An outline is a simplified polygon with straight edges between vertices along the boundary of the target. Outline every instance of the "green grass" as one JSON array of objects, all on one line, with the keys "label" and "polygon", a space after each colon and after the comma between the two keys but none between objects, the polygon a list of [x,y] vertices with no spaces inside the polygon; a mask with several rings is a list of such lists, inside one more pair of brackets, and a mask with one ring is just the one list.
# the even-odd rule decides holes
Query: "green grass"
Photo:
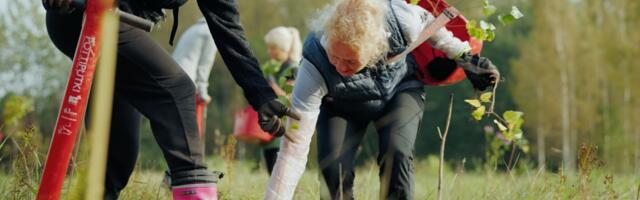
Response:
[{"label": "green grass", "polygon": [[[589,176],[589,180],[577,175],[562,176],[558,174],[535,170],[519,170],[518,174],[512,174],[501,172],[471,172],[453,171],[447,168],[444,182],[445,199],[536,199],[636,199],[640,178],[632,175],[612,175],[602,171],[595,170]],[[268,176],[263,168],[256,168],[256,162],[246,162],[236,161],[227,166],[219,159],[210,159],[210,168],[224,170],[226,175],[218,185],[221,199],[261,199],[268,180]],[[162,176],[161,172],[137,170],[130,182],[129,186],[122,194],[124,199],[169,199],[170,193],[165,187],[161,185]],[[436,199],[437,172],[437,163],[432,159],[416,161],[415,170],[415,199]],[[356,172],[356,178],[354,190],[356,199],[378,199],[379,190],[378,167],[372,162],[358,168]],[[322,179],[317,169],[307,169],[300,182],[294,199],[317,199],[321,196],[326,200],[328,195]],[[606,176],[613,176],[613,181],[605,182]]]},{"label": "green grass", "polygon": [[[640,178],[632,175],[609,174],[600,170],[595,170],[588,175],[589,179],[578,174],[564,176],[554,173],[532,170],[521,169],[512,175],[504,172],[466,172],[447,169],[445,175],[444,190],[446,199],[536,199],[637,199],[637,192],[640,182]],[[227,164],[220,159],[213,158],[208,160],[211,168],[225,171],[226,175],[218,185],[220,193],[220,199],[262,199],[268,178],[264,168],[258,168],[256,162],[250,161],[235,161]],[[123,199],[139,200],[148,199],[171,199],[169,190],[162,184],[163,175],[161,171],[136,169],[121,197]],[[435,199],[436,195],[437,173],[437,162],[432,159],[424,159],[415,162],[415,199]],[[379,190],[378,167],[373,163],[369,163],[357,168],[354,192],[357,199],[378,199]],[[308,168],[300,182],[294,199],[318,199],[322,195],[326,199],[326,190],[317,170]],[[2,172],[0,176],[0,194],[4,197],[16,196],[8,194],[17,183],[8,172]],[[605,179],[611,175],[614,179]]]}]

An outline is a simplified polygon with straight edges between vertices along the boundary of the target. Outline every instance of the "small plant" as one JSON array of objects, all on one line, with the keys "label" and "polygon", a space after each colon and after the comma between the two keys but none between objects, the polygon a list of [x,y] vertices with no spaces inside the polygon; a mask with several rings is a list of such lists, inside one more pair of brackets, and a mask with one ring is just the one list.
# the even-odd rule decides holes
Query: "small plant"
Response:
[{"label": "small plant", "polygon": [[[487,135],[487,139],[491,139],[489,155],[487,157],[491,163],[497,163],[497,159],[504,154],[501,142],[505,145],[511,145],[511,155],[507,164],[507,168],[511,170],[516,147],[518,147],[526,154],[529,150],[528,142],[523,137],[522,126],[524,122],[524,112],[510,110],[506,111],[500,116],[494,111],[496,90],[500,81],[500,77],[496,77],[496,81],[493,87],[493,91],[480,94],[478,98],[465,100],[465,102],[472,106],[475,110],[470,114],[474,119],[478,121],[482,120],[483,116],[492,117],[494,123],[497,127],[499,131],[494,135]],[[480,41],[493,41],[495,38],[495,31],[496,27],[491,23],[484,20],[477,21],[472,19],[465,25],[470,36]],[[515,5],[513,6],[511,12],[507,14],[502,14],[498,15],[498,19],[503,25],[507,25],[524,16]],[[495,14],[498,9],[487,0],[483,2],[482,12],[484,16],[488,18]],[[485,130],[485,133],[494,132]]]},{"label": "small plant", "polygon": [[[478,121],[482,120],[484,116],[493,117],[493,123],[497,126],[498,130],[494,135],[488,135],[487,138],[490,142],[490,149],[488,153],[489,163],[497,163],[497,159],[503,155],[505,151],[501,150],[503,145],[507,146],[511,145],[511,150],[512,154],[507,164],[508,169],[512,169],[512,162],[514,158],[515,147],[520,148],[524,153],[528,153],[529,149],[528,143],[523,136],[522,126],[524,122],[523,118],[524,114],[523,112],[509,110],[504,112],[501,116],[494,112],[494,107],[495,101],[493,96],[494,92],[485,92],[487,93],[482,93],[478,99],[468,99],[464,101],[476,109],[470,114],[474,119]],[[486,127],[485,134],[493,132],[494,128],[492,127]],[[487,105],[490,108],[487,110]]]},{"label": "small plant", "polygon": [[606,194],[602,195],[608,199],[618,199],[618,196],[615,190],[613,185],[614,181],[614,179],[613,175],[608,175],[606,176],[605,177],[603,183],[605,186],[605,193]]},{"label": "small plant", "polygon": [[524,113],[519,111],[514,111],[510,110],[505,112],[501,116],[497,114],[492,110],[486,110],[486,104],[492,102],[492,92],[488,92],[481,94],[479,99],[468,99],[464,101],[476,109],[470,114],[475,120],[480,121],[486,115],[494,118],[493,122],[497,125],[498,128],[504,137],[505,143],[511,142],[515,140],[519,140],[523,138],[523,134],[522,127],[524,121],[523,117]]},{"label": "small plant", "polygon": [[18,139],[14,140],[16,148],[19,152],[17,155],[18,157],[13,160],[12,169],[12,176],[13,178],[11,187],[9,188],[12,199],[31,199],[35,197],[35,193],[37,189],[37,180],[40,175],[41,164],[37,153],[38,143],[35,137],[35,128],[30,127],[20,133]]},{"label": "small plant", "polygon": [[[284,90],[287,95],[291,94],[293,90],[293,83],[288,81],[287,77],[292,77],[296,67],[293,66],[288,68],[282,72],[283,74],[276,80],[275,80],[278,86]],[[270,59],[269,61],[265,62],[262,66],[263,75],[267,77],[271,76],[276,77],[280,71],[280,69],[283,63],[278,61],[274,59]]]},{"label": "small plant", "polygon": [[[274,59],[270,59],[269,61],[265,62],[262,66],[263,75],[266,77],[279,77],[275,81],[279,88],[283,90],[285,94],[284,96],[278,96],[278,100],[289,107],[293,106],[291,102],[290,97],[293,91],[294,81],[288,79],[289,77],[293,77],[295,70],[298,66],[290,66],[280,74],[280,69],[284,63],[278,61]],[[297,130],[299,127],[298,123],[292,120],[291,120],[286,130]],[[284,136],[289,140],[293,142],[294,138],[287,132]],[[280,119],[287,122],[288,118],[285,116]]]},{"label": "small plant", "polygon": [[[490,42],[494,40],[496,36],[495,33],[496,28],[495,25],[487,21],[483,20],[478,21],[474,20],[470,20],[465,27],[468,29],[469,35],[481,41],[488,41]],[[516,21],[524,16],[516,6],[512,6],[511,11],[506,14],[500,14],[496,17],[500,23],[504,25],[509,25]],[[487,0],[483,2],[482,12],[485,17],[489,18],[497,12],[497,8],[493,5]]]},{"label": "small plant", "polygon": [[[594,145],[588,145],[583,142],[580,146],[578,157],[579,185],[579,191],[581,195],[586,199],[589,195],[589,184],[591,181],[593,171],[598,168],[605,164],[597,158],[597,154],[598,148]],[[613,178],[612,176],[610,182],[606,182],[609,180],[605,180],[605,187],[608,183],[613,184]]]},{"label": "small plant", "polygon": [[591,175],[593,170],[604,165],[604,163],[597,158],[597,154],[598,148],[594,145],[589,145],[582,143],[579,150],[578,161],[578,166],[579,174],[581,181],[583,185],[591,181]]},{"label": "small plant", "polygon": [[445,125],[445,129],[444,134],[441,130],[440,127],[437,127],[437,131],[440,139],[441,141],[440,151],[439,162],[439,173],[437,189],[437,199],[440,200],[444,198],[443,196],[443,192],[444,170],[444,157],[446,140],[448,135],[452,115],[453,105],[453,96],[454,98],[453,92],[451,95],[450,93],[450,98],[448,110],[447,120]]},{"label": "small plant", "polygon": [[5,133],[4,138],[0,142],[0,160],[7,159],[11,173],[9,179],[11,183],[7,188],[9,196],[4,197],[11,199],[34,199],[37,188],[38,177],[40,177],[41,162],[37,151],[38,146],[41,142],[38,132],[34,124],[26,122],[29,115],[34,109],[33,103],[29,97],[14,95],[10,95],[3,99],[1,120],[3,123],[0,129]]},{"label": "small plant", "polygon": [[222,157],[226,166],[225,176],[227,176],[227,184],[231,185],[234,183],[232,183],[234,172],[234,165],[235,161],[236,149],[237,140],[231,135],[227,136],[227,141],[225,145],[221,146],[221,149]]}]

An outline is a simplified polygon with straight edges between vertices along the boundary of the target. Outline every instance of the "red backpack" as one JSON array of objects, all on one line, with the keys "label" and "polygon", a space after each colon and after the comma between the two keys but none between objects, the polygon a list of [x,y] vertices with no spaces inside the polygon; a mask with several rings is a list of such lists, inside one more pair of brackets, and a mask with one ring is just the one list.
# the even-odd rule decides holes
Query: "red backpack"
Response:
[{"label": "red backpack", "polygon": [[[454,61],[448,58],[445,53],[439,50],[435,49],[428,43],[423,43],[411,52],[415,59],[418,66],[418,78],[426,85],[437,86],[453,84],[465,79],[466,76],[462,68],[458,67]],[[461,15],[447,23],[446,28],[453,33],[453,35],[463,41],[468,41],[472,49],[472,53],[476,54],[480,52],[482,48],[482,42],[470,37],[466,28],[467,20]],[[436,17],[446,8],[450,6],[443,0],[420,0],[418,5],[432,13]]]}]

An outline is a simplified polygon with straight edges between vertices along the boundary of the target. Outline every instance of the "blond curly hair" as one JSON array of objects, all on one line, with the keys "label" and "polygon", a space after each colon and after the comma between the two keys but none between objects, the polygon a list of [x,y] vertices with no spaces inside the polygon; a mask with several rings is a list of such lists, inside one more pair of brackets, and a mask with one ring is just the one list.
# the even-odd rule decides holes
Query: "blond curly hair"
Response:
[{"label": "blond curly hair", "polygon": [[386,53],[389,49],[388,38],[388,32],[385,17],[388,6],[388,2],[383,0],[336,0],[335,2],[320,11],[318,15],[311,24],[311,30],[324,33],[323,44],[326,46],[330,40],[337,40],[351,47],[359,53],[361,62],[367,66],[373,66],[379,61],[386,58]]}]

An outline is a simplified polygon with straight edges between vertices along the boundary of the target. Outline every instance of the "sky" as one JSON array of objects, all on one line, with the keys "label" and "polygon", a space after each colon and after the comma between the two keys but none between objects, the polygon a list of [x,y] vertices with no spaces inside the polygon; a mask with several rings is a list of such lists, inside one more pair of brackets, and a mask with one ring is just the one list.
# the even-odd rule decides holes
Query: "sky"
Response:
[{"label": "sky", "polygon": [[[44,10],[40,5],[40,0],[0,0],[0,99],[10,92],[25,95],[37,96],[51,94],[52,89],[59,88],[64,80],[60,80],[60,74],[63,77],[69,67],[61,66],[56,65],[65,65],[70,66],[68,59],[55,49],[49,40],[44,25]],[[29,12],[29,9],[38,8],[38,10]]]}]

